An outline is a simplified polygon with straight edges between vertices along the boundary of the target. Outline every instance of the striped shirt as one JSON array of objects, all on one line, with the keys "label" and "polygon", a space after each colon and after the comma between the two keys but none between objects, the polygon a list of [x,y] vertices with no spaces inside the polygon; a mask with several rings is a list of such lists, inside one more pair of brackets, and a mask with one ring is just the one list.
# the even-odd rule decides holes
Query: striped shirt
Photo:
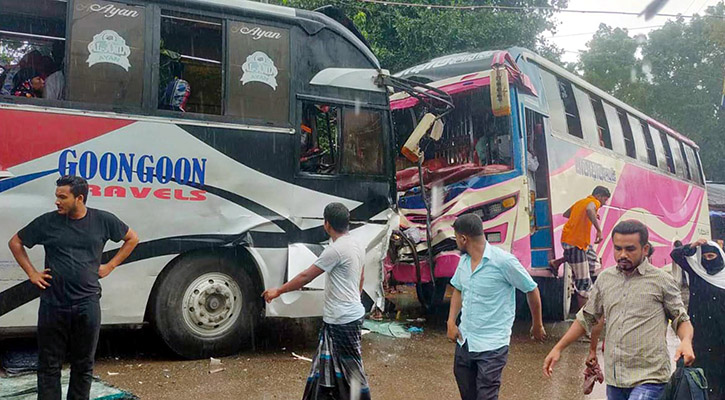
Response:
[{"label": "striped shirt", "polygon": [[669,381],[671,370],[666,340],[667,321],[672,320],[672,327],[676,332],[681,322],[690,321],[681,298],[679,287],[669,273],[654,267],[645,260],[628,276],[617,268],[608,268],[600,273],[590,294],[587,304],[577,315],[577,319],[588,332],[602,316],[606,321],[605,327],[606,341],[604,355],[606,384],[620,388],[630,388],[647,383],[664,383]]}]

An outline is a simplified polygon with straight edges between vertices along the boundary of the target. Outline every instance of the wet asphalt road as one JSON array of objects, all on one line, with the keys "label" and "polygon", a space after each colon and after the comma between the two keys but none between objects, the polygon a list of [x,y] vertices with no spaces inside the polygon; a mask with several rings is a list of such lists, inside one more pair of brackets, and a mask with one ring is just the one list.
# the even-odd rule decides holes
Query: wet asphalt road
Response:
[{"label": "wet asphalt road", "polygon": [[[95,374],[108,383],[133,393],[142,399],[222,400],[229,399],[300,399],[310,367],[310,362],[293,358],[292,353],[308,357],[313,357],[320,319],[268,319],[258,328],[254,348],[237,355],[221,358],[221,372],[210,373],[210,360],[182,360],[169,353],[154,335],[147,330],[103,331],[99,343]],[[399,298],[397,303],[402,313],[389,316],[425,329],[423,333],[415,334],[409,339],[393,338],[373,333],[363,335],[363,358],[373,398],[388,400],[406,399],[439,400],[460,398],[452,371],[454,347],[446,338],[445,323],[447,308],[423,322],[406,322],[422,316],[414,299]],[[501,399],[542,399],[569,400],[605,398],[604,386],[597,384],[592,395],[584,396],[582,390],[584,362],[590,344],[582,342],[574,343],[563,355],[551,380],[542,376],[542,365],[546,354],[567,329],[570,321],[545,325],[550,338],[542,344],[529,338],[529,321],[516,321],[508,361],[502,376]],[[4,341],[0,346],[13,346],[13,341]]]}]

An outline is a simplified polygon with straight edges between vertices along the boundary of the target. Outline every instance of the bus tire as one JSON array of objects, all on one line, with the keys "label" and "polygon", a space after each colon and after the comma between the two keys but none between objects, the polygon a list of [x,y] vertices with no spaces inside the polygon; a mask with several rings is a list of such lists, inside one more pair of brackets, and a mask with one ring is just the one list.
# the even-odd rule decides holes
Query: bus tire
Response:
[{"label": "bus tire", "polygon": [[568,263],[561,264],[564,267],[563,276],[558,278],[540,277],[534,277],[539,287],[542,299],[542,313],[543,319],[550,321],[562,321],[568,318],[571,307],[571,303],[573,294],[573,286],[572,273]]},{"label": "bus tire", "polygon": [[234,354],[251,341],[254,327],[260,314],[261,304],[253,281],[244,267],[232,259],[209,254],[184,257],[166,273],[162,277],[151,304],[151,316],[154,329],[168,347],[175,353],[184,358],[195,359]]}]

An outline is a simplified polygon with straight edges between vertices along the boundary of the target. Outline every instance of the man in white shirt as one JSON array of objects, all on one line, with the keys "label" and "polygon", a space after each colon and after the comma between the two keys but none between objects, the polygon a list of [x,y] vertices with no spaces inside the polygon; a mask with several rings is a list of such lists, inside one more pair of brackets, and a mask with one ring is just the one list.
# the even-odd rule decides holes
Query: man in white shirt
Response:
[{"label": "man in white shirt", "polygon": [[358,392],[352,396],[364,400],[370,399],[370,393],[362,362],[361,349],[361,330],[365,311],[360,298],[362,286],[365,249],[348,233],[350,213],[342,203],[331,203],[324,210],[324,228],[332,242],[322,253],[314,264],[280,287],[266,290],[263,295],[267,303],[287,292],[298,290],[323,273],[328,273],[325,288],[325,300],[323,310],[323,322],[317,351],[306,386],[303,399],[350,398],[352,386]]}]

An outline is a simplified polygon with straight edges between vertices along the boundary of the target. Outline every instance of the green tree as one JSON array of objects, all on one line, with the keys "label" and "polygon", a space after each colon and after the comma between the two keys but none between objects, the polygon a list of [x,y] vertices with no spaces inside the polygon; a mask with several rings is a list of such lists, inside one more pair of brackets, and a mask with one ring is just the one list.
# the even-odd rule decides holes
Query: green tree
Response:
[{"label": "green tree", "polygon": [[[566,0],[411,0],[418,3],[462,6],[475,5],[493,5],[530,7],[529,9],[508,11],[487,9],[469,10],[452,10],[418,7],[409,7],[366,3],[355,1],[336,0],[331,4],[341,9],[353,20],[358,28],[370,43],[382,66],[392,71],[397,71],[443,55],[466,51],[481,50],[521,46],[541,51],[548,57],[557,61],[561,54],[554,46],[538,38],[546,30],[554,30],[555,26],[552,20],[553,10],[532,7],[566,7]],[[276,0],[281,4],[298,8],[312,9],[331,3],[327,0]]]},{"label": "green tree", "polygon": [[576,69],[585,79],[656,119],[661,121],[696,141],[701,148],[701,157],[706,176],[710,180],[725,181],[725,113],[720,107],[725,69],[725,4],[721,3],[709,8],[704,16],[698,16],[689,20],[680,19],[667,23],[661,28],[650,32],[648,37],[631,37],[626,30],[611,28],[603,24],[587,46],[587,50],[581,54]]}]

